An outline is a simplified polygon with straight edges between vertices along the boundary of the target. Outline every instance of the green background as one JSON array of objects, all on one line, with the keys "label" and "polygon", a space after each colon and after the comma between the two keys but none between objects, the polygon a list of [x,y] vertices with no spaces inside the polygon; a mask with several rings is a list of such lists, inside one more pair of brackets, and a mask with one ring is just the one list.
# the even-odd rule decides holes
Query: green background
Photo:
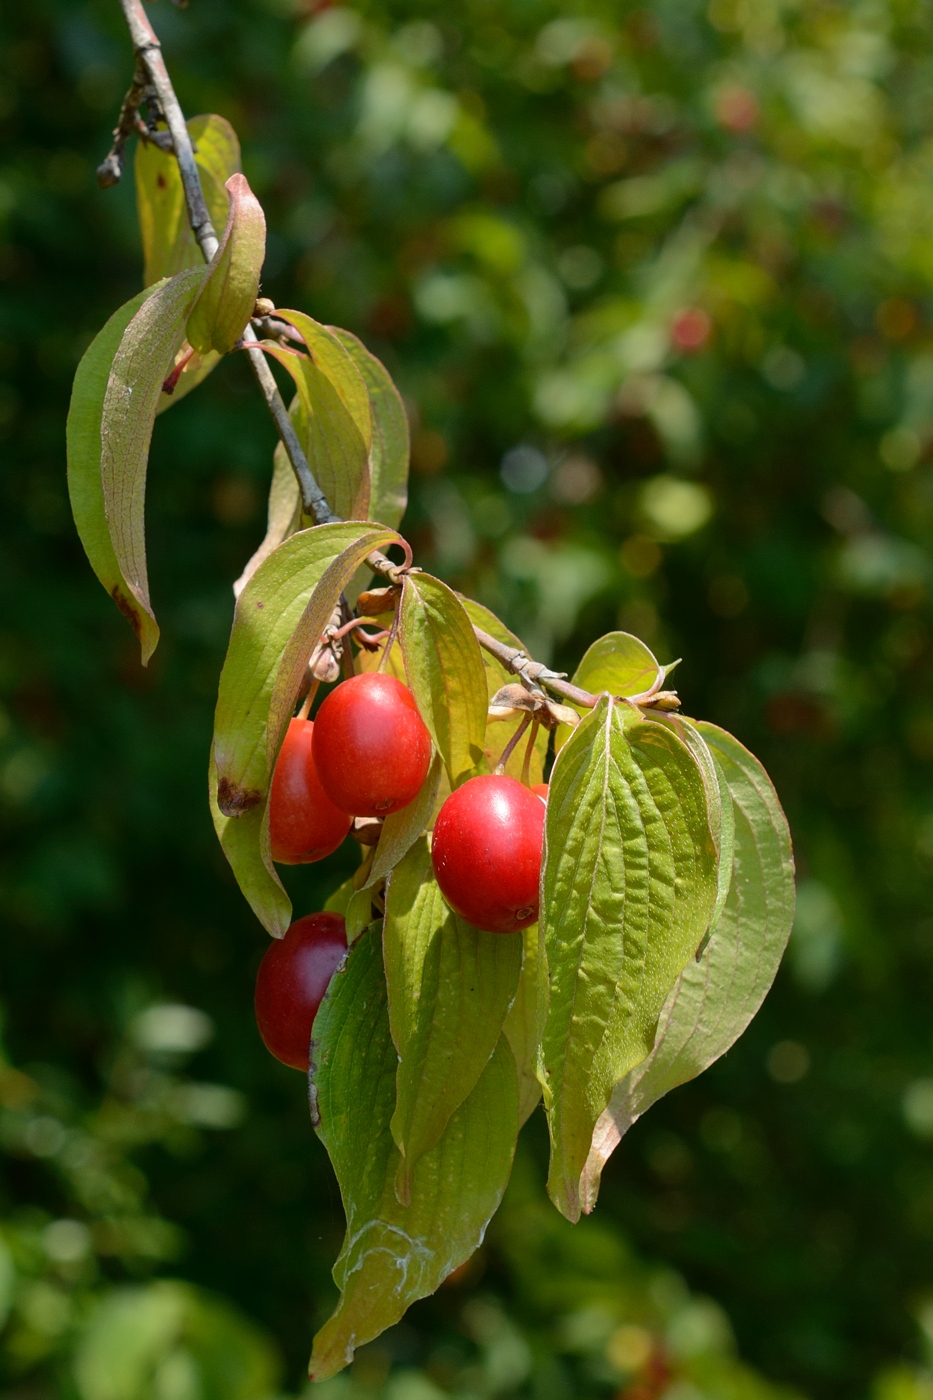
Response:
[{"label": "green background", "polygon": [[[186,113],[217,111],[234,123],[270,228],[264,292],[359,334],[396,375],[414,423],[412,501],[405,527],[420,562],[498,611],[539,657],[571,668],[590,639],[621,625],[673,660],[686,712],[724,724],[764,759],[785,802],[797,847],[800,909],[789,955],[762,1013],[726,1061],[654,1108],[612,1159],[595,1219],[571,1229],[544,1200],[545,1133],[538,1114],[526,1130],[511,1194],[475,1263],[329,1385],[334,1397],[436,1400],[443,1394],[691,1400],[776,1394],[916,1400],[933,1395],[933,1193],[931,537],[933,533],[933,21],[920,0],[659,0],[649,5],[548,0],[373,0],[353,9],[284,0],[165,0],[151,8]],[[165,636],[148,672],[139,667],[131,634],[90,574],[70,521],[64,480],[64,421],[72,372],[91,336],[140,283],[132,178],[105,194],[94,183],[132,66],[116,0],[36,0],[3,6],[0,84],[0,986],[5,1054],[0,1070],[0,1386],[15,1400],[250,1400],[299,1392],[312,1329],[328,1313],[343,1219],[328,1163],[308,1124],[302,1081],[264,1054],[251,1019],[251,982],[266,939],[236,891],[210,827],[205,784],[212,704],[232,611],[231,583],[260,537],[274,435],[236,355],[156,425],[148,509],[152,593]],[[353,857],[291,874],[299,912],[318,907]]]}]

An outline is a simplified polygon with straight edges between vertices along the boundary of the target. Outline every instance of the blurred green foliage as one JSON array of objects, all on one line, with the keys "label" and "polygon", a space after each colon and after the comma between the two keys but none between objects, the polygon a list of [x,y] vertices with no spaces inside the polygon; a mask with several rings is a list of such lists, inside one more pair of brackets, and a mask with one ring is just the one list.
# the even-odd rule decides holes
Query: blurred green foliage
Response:
[{"label": "blurred green foliage", "polygon": [[[389,364],[407,398],[414,428],[413,497],[405,528],[421,562],[500,612],[540,657],[570,665],[595,634],[619,624],[683,663],[677,679],[688,712],[723,723],[761,755],[775,778],[796,835],[800,910],[787,964],[759,1019],[724,1063],[656,1107],[617,1152],[595,1218],[572,1230],[542,1199],[542,1124],[531,1121],[509,1199],[476,1263],[330,1385],[336,1400],[440,1400],[441,1394],[691,1400],[776,1394],[732,1359],[732,1344],[763,1376],[814,1397],[928,1400],[933,1393],[933,924],[933,720],[930,547],[933,542],[933,17],[921,0],[498,0],[364,0],[356,7],[273,0],[193,0],[190,9],[152,8],[186,112],[218,111],[234,123],[271,229],[264,292],[358,333]],[[150,568],[165,639],[149,671],[84,561],[67,514],[63,433],[70,379],[85,344],[141,279],[131,180],[104,195],[94,181],[132,64],[114,0],[32,0],[0,13],[0,700],[0,983],[8,1058],[0,1069],[2,1393],[18,1400],[246,1400],[298,1389],[313,1322],[327,1313],[342,1222],[327,1163],[308,1126],[301,1081],[265,1056],[251,1021],[251,981],[265,939],[236,892],[210,829],[204,782],[214,692],[232,608],[230,584],[260,537],[273,434],[236,356],[157,424],[150,496]],[[350,868],[351,854],[290,877],[301,909],[316,908]]]}]

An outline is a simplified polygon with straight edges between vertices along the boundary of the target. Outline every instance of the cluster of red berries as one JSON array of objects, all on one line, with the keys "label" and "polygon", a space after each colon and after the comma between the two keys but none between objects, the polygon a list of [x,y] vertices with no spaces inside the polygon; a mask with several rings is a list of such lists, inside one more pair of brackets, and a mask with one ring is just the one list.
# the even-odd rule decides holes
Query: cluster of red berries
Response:
[{"label": "cluster of red berries", "polygon": [[[345,680],[325,698],[314,720],[292,719],[277,761],[270,792],[270,831],[273,860],[287,864],[310,863],[330,855],[348,835],[354,817],[384,817],[415,800],[427,776],[432,754],[431,739],[410,691],[395,678],[384,673],[364,673]],[[484,775],[470,779],[447,798],[437,816],[432,839],[432,860],[439,887],[453,911],[480,929],[498,933],[515,933],[537,919],[547,784],[530,788],[506,775]],[[260,1032],[268,1049],[286,1064],[307,1070],[312,1024],[328,984],[347,947],[344,919],[324,912],[298,920],[265,954],[257,976],[255,1006]]]}]

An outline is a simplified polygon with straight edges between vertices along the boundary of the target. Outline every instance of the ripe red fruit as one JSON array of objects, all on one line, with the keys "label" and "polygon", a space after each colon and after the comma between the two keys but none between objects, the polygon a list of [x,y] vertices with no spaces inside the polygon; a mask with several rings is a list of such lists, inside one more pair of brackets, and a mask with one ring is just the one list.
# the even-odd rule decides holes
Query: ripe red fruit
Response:
[{"label": "ripe red fruit", "polygon": [[536,921],[546,805],[528,788],[509,776],[480,776],[469,780],[449,797],[440,810],[433,833],[432,857],[435,874],[443,895],[453,910],[480,929],[501,933],[514,932]]},{"label": "ripe red fruit", "polygon": [[316,716],[313,744],[314,759],[321,784],[333,802],[344,811],[358,817],[382,817],[409,804],[423,786],[431,761],[431,739],[410,691],[394,677],[381,673],[364,673],[345,680],[326,697]]},{"label": "ripe red fruit", "polygon": [[254,1006],[260,1035],[268,1050],[285,1065],[307,1071],[313,1021],[332,977],[347,950],[345,921],[342,915],[322,911],[295,921],[281,940],[274,940],[264,955],[257,974]]},{"label": "ripe red fruit", "polygon": [[337,848],[348,834],[351,824],[349,816],[333,804],[321,785],[313,759],[313,722],[295,717],[290,723],[275,766],[270,795],[270,835],[273,860],[285,864],[309,863],[323,859]]},{"label": "ripe red fruit", "polygon": [[545,782],[530,785],[530,791],[546,802],[549,794],[549,784]]}]

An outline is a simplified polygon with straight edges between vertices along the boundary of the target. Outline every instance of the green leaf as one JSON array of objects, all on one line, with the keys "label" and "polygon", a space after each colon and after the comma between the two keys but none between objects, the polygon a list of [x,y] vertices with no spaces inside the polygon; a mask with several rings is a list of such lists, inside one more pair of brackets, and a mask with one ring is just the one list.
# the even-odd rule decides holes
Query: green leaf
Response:
[{"label": "green leaf", "polygon": [[352,944],[372,922],[374,918],[372,903],[373,898],[371,889],[364,888],[353,891],[348,899],[345,911],[347,942]]},{"label": "green leaf", "polygon": [[[471,623],[506,645],[524,650],[524,643],[487,608],[463,595],[458,594]],[[494,768],[511,732],[503,723],[487,720],[484,748],[488,768]],[[504,684],[517,682],[516,676],[507,670],[489,653],[481,648],[481,656],[486,673],[488,699],[492,697]],[[548,732],[543,726],[539,726],[532,753],[528,779],[530,783],[540,783],[543,779],[544,767],[548,746]],[[510,756],[505,771],[510,776],[521,779],[527,742],[523,739]]]},{"label": "green leaf", "polygon": [[214,752],[218,772],[220,809],[234,817],[261,802],[266,794],[274,762],[298,692],[306,663],[329,619],[344,583],[368,554],[398,539],[394,531],[358,522],[340,522],[300,531],[283,542],[259,567],[243,589],[237,601],[230,641],[220,680],[214,732]]},{"label": "green leaf", "polygon": [[708,816],[718,858],[717,897],[710,919],[710,928],[719,917],[724,907],[732,881],[735,827],[732,795],[721,766],[715,759],[696,724],[676,714],[654,713],[651,720],[671,729],[691,752],[698,766],[706,791]]},{"label": "green leaf", "polygon": [[604,697],[582,721],[560,754],[551,773],[542,879],[542,922],[548,974],[548,1003],[542,1043],[544,1093],[552,1144],[549,1192],[562,1213],[575,1220],[580,1214],[579,1186],[596,1122],[607,1106],[615,1084],[651,1052],[659,1015],[672,985],[700,944],[716,902],[718,861],[707,805],[707,791],[694,756],[672,729],[644,718],[626,702]]},{"label": "green leaf", "polygon": [[[606,634],[591,645],[584,654],[572,678],[572,683],[595,694],[606,692],[615,696],[629,697],[643,694],[655,683],[662,668],[648,647],[634,635],[619,631]],[[570,726],[560,725],[556,732],[556,751],[560,751],[572,732]]]},{"label": "green leaf", "polygon": [[283,937],[291,922],[292,904],[280,880],[272,860],[265,800],[236,816],[228,816],[222,812],[218,803],[218,785],[216,765],[212,753],[209,765],[209,803],[216,834],[241,890],[259,920],[273,937]]},{"label": "green leaf", "polygon": [[134,628],[145,656],[151,655],[158,641],[159,630],[152,616],[140,608],[122,573],[115,554],[105,513],[101,473],[101,425],[104,401],[112,363],[128,326],[144,303],[156,289],[149,289],[139,294],[113,314],[85,352],[74,379],[66,429],[68,487],[72,510],[79,536],[95,574]]},{"label": "green leaf", "polygon": [[289,536],[299,528],[302,519],[300,488],[283,444],[279,442],[274,451],[273,472],[268,501],[266,536],[250,559],[234,585],[234,592],[237,597],[262,562]]},{"label": "green leaf", "polygon": [[355,522],[319,526],[289,537],[260,567],[240,593],[219,689],[211,764],[211,801],[217,833],[243,893],[261,922],[273,936],[282,936],[290,923],[291,907],[271,860],[268,827],[267,794],[275,761],[297,698],[307,660],[330,617],[343,585],[368,553],[398,538],[392,531]]},{"label": "green leaf", "polygon": [[519,1084],[519,1127],[525,1123],[541,1098],[541,1086],[537,1073],[539,1041],[539,930],[536,924],[523,930],[524,951],[522,969],[514,1002],[506,1018],[503,1029],[516,1062]]},{"label": "green leaf", "polygon": [[710,723],[697,725],[723,774],[734,805],[735,840],[728,897],[701,959],[689,961],[666,1001],[651,1055],[615,1085],[608,1107],[598,1120],[582,1183],[584,1210],[593,1210],[604,1165],[627,1130],[664,1094],[699,1075],[732,1047],[758,1011],[774,979],[790,934],[794,911],[794,868],[789,829],[774,789],[761,763],[730,735]]},{"label": "green leaf", "polygon": [[419,794],[411,803],[386,817],[374,855],[373,862],[364,888],[370,887],[386,876],[402,859],[427,828],[434,811],[442,767],[439,755],[435,752],[432,757],[431,767]]},{"label": "green leaf", "polygon": [[[187,269],[153,290],[130,321],[114,357],[104,398],[101,423],[101,480],[105,514],[118,566],[131,594],[145,614],[155,623],[149,598],[145,538],[145,492],[150,440],[161,388],[184,336],[184,323],[206,275],[205,267]],[[140,636],[143,664],[149,661],[158,633],[149,641]]]},{"label": "green leaf", "polygon": [[451,1116],[472,1091],[496,1046],[517,989],[522,963],[522,939],[479,931],[458,917],[447,907],[434,878],[428,841],[422,837],[393,871],[387,883],[383,942],[392,1038],[398,1052],[397,1101],[391,1124],[392,1136],[401,1153],[396,1185],[400,1200],[407,1202],[417,1162],[438,1143]]},{"label": "green leaf", "polygon": [[243,174],[233,174],[226,183],[230,200],[228,216],[219,246],[209,266],[204,286],[187,322],[187,338],[193,348],[203,354],[213,350],[221,354],[229,353],[239,340],[254,310],[265,253],[266,225],[262,208]]},{"label": "green leaf", "polygon": [[607,634],[592,644],[584,654],[573,677],[573,684],[597,694],[604,691],[617,696],[635,696],[647,691],[655,682],[661,667],[649,648],[635,636],[620,631]]},{"label": "green leaf", "polygon": [[396,527],[400,524],[407,505],[410,444],[408,419],[401,396],[386,368],[352,333],[333,327],[327,327],[348,353],[365,381],[369,395],[372,421],[372,438],[370,452],[370,498],[368,514],[376,522]]},{"label": "green leaf", "polygon": [[481,654],[468,616],[453,590],[428,574],[407,575],[402,594],[399,636],[409,686],[455,788],[484,764],[484,740],[486,724],[486,681]]},{"label": "green leaf", "polygon": [[334,512],[345,519],[367,519],[371,497],[369,460],[373,431],[369,392],[361,371],[335,333],[299,311],[276,310],[277,317],[293,325],[305,340],[307,355],[277,342],[265,341],[262,348],[279,360],[294,378],[301,407],[295,418],[296,428],[313,473]]},{"label": "green leaf", "polygon": [[[185,269],[202,265],[202,255],[189,226],[182,185],[175,156],[148,142],[138,141],[135,158],[135,176],[137,207],[144,253],[144,282],[148,285]],[[209,214],[216,229],[222,229],[227,219],[229,198],[226,181],[240,170],[240,148],[235,132],[224,118],[214,115],[196,117],[187,122]]]},{"label": "green leaf", "polygon": [[346,1238],[333,1272],[342,1296],[333,1315],[316,1336],[309,1374],[315,1382],[329,1378],[348,1364],[358,1348],[399,1320],[412,1302],[431,1293],[476,1250],[501,1199],[510,1172],[517,1131],[517,1089],[514,1060],[503,1037],[472,1092],[451,1119],[439,1143],[423,1157],[414,1171],[410,1204],[402,1206],[393,1187],[400,1158],[389,1128],[395,1102],[396,1054],[389,1028],[381,948],[377,928],[358,938],[334,979],[315,1021],[310,1084],[319,1119],[318,1130],[335,1168],[346,1215]]},{"label": "green leaf", "polygon": [[325,902],[323,907],[325,911],[339,913],[345,916],[350,900],[354,893],[354,877],[351,876],[341,884]]}]

